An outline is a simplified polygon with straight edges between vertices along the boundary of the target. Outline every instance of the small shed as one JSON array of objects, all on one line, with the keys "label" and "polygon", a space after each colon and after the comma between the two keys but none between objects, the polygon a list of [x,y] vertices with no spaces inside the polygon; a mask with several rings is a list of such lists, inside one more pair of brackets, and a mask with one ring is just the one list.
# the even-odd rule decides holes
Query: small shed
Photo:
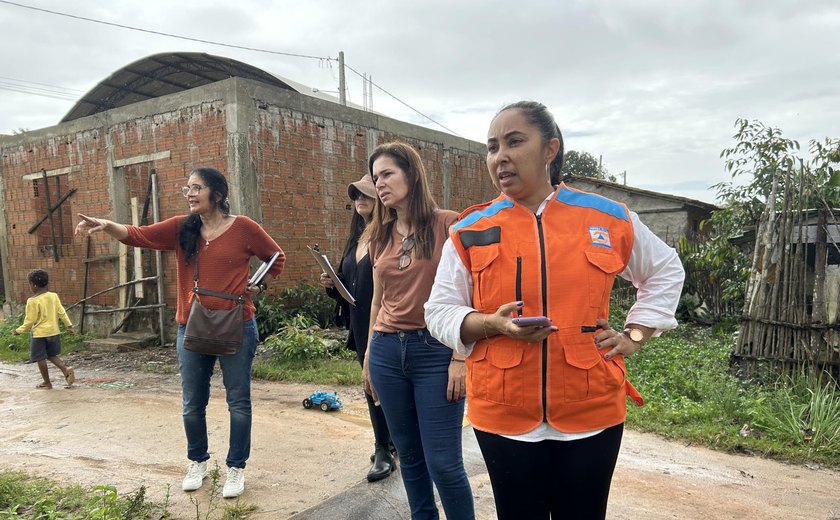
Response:
[{"label": "small shed", "polygon": [[676,247],[681,237],[696,238],[699,232],[701,222],[709,218],[718,206],[693,199],[662,193],[650,191],[591,177],[572,176],[565,182],[571,187],[585,191],[595,193],[627,205],[630,209],[638,214],[640,218],[655,234],[672,247]]}]

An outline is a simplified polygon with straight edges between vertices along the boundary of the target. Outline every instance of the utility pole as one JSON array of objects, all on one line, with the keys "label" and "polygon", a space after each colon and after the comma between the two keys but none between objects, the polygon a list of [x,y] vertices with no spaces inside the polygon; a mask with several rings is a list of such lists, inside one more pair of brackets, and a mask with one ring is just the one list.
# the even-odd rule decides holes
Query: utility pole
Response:
[{"label": "utility pole", "polygon": [[339,85],[340,103],[343,107],[347,105],[346,100],[345,69],[344,60],[344,52],[339,50]]},{"label": "utility pole", "polygon": [[627,183],[627,173],[625,169],[622,174],[623,176],[623,184],[626,185]]},{"label": "utility pole", "polygon": [[367,78],[368,84],[368,88],[367,92],[369,97],[368,101],[367,106],[368,111],[373,111],[373,88],[372,75],[368,75]]}]

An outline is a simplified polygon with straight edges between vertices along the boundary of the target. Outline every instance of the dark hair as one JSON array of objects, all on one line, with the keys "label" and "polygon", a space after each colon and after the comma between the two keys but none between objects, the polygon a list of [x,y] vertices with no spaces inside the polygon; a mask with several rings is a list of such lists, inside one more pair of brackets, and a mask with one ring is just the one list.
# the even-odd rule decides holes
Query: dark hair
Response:
[{"label": "dark hair", "polygon": [[[230,213],[230,203],[228,199],[228,184],[223,174],[217,169],[206,167],[200,167],[192,170],[189,176],[198,175],[209,190],[210,199],[226,217]],[[197,251],[202,221],[198,214],[190,214],[182,223],[179,230],[178,238],[181,249],[185,252],[186,262],[189,263]]]},{"label": "dark hair", "polygon": [[42,288],[47,286],[49,282],[49,275],[45,270],[41,269],[32,269],[28,274],[28,282],[38,287]]},{"label": "dark hair", "polygon": [[[344,248],[343,257],[348,255],[352,247],[356,245],[366,227],[367,223],[363,217],[358,212],[354,210],[350,226],[349,234]],[[372,211],[368,218],[368,223],[372,218]]]},{"label": "dark hair", "polygon": [[544,144],[549,142],[553,138],[558,138],[560,145],[559,151],[550,164],[550,181],[553,186],[561,182],[561,173],[564,157],[564,143],[561,131],[553,116],[543,104],[533,101],[520,101],[505,106],[497,112],[493,119],[503,112],[510,109],[519,109],[529,122],[539,130]]},{"label": "dark hair", "polygon": [[[372,178],[374,162],[382,156],[391,157],[405,174],[408,187],[408,224],[414,231],[416,258],[431,258],[435,245],[433,225],[436,211],[438,207],[431,194],[428,184],[427,176],[420,155],[411,145],[401,142],[389,142],[377,146],[369,158],[369,171]],[[377,197],[375,201],[372,219],[366,230],[371,243],[375,244],[380,250],[388,244],[397,218],[396,211],[385,207]]]}]

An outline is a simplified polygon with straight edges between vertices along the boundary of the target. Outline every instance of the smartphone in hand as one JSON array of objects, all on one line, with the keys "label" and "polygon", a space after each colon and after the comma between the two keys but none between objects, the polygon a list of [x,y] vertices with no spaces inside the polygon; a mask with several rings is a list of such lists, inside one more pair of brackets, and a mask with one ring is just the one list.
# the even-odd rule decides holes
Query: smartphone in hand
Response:
[{"label": "smartphone in hand", "polygon": [[547,327],[551,326],[552,322],[548,318],[544,316],[537,316],[533,317],[517,317],[512,319],[512,322],[518,326],[522,327],[526,326]]}]

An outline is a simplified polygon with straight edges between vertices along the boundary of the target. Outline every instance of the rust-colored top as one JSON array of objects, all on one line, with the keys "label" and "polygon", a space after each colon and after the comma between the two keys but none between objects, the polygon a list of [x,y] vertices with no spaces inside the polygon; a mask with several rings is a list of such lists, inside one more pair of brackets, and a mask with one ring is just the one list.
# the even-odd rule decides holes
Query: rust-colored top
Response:
[{"label": "rust-colored top", "polygon": [[[279,250],[281,254],[268,272],[275,277],[282,273],[285,262],[285,255],[277,243],[255,222],[248,217],[239,215],[225,232],[205,245],[203,238],[198,251],[199,278],[198,286],[203,289],[232,294],[242,294],[245,300],[244,320],[254,318],[255,306],[245,290],[249,275],[251,257],[255,256],[264,261]],[[129,236],[121,242],[130,246],[162,250],[175,250],[177,266],[177,299],[176,322],[186,324],[192,295],[194,264],[186,262],[185,255],[178,242],[178,232],[181,222],[187,217],[182,215],[148,226],[127,226]],[[201,304],[209,309],[231,309],[236,303],[232,300],[201,295]],[[172,283],[164,279],[163,283]]]}]

